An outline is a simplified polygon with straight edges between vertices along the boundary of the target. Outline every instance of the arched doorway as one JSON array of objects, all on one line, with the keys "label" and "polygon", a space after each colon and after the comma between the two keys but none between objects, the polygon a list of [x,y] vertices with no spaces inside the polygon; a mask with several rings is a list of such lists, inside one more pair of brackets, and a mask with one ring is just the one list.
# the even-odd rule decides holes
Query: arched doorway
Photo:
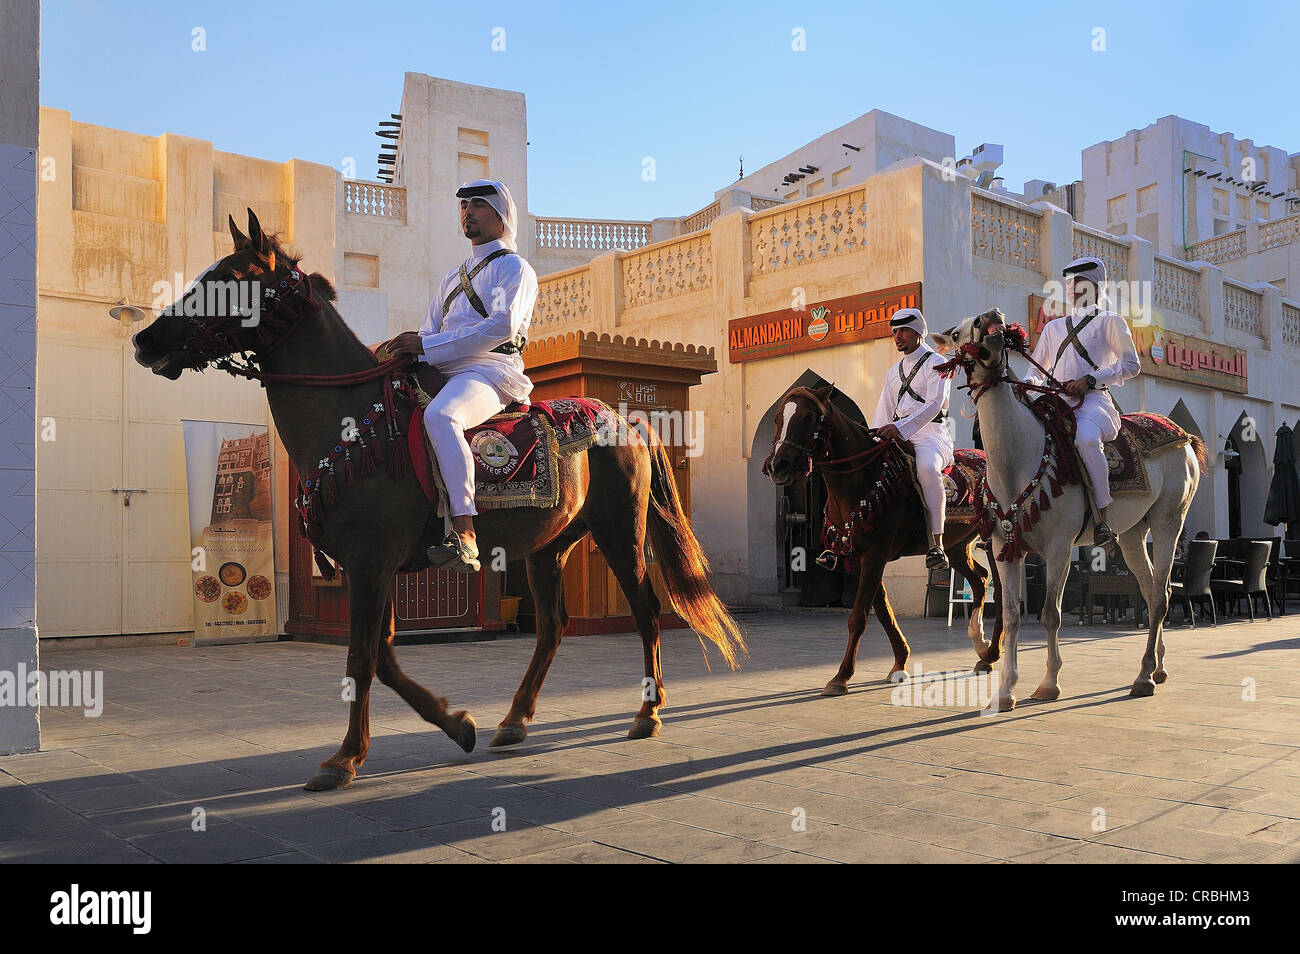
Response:
[{"label": "arched doorway", "polygon": [[1273,536],[1274,529],[1263,525],[1262,519],[1267,497],[1269,477],[1269,464],[1263,431],[1264,423],[1243,410],[1226,439],[1223,452],[1228,473],[1228,498],[1229,536],[1234,538],[1245,536]]},{"label": "arched doorway", "polygon": [[[821,550],[820,537],[826,503],[825,485],[818,472],[779,488],[761,472],[761,464],[770,451],[780,400],[792,387],[823,387],[830,383],[809,368],[777,396],[759,420],[752,439],[749,484],[750,517],[749,562],[752,592],[759,597],[771,596],[772,604],[787,607],[852,605],[856,589],[856,578],[841,571],[827,571],[814,562]],[[867,423],[858,405],[836,388],[831,399],[837,411],[858,422]],[[798,547],[803,553],[798,570],[792,556]]]}]

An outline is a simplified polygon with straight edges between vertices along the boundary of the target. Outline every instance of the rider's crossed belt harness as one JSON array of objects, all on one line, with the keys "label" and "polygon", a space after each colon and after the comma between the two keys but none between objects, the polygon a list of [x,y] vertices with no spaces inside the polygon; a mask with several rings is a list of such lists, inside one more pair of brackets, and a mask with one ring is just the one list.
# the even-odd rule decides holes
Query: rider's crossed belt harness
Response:
[{"label": "rider's crossed belt harness", "polygon": [[[909,373],[905,375],[903,371],[903,360],[899,361],[898,370],[901,383],[896,399],[896,405],[906,394],[919,403],[925,404],[924,400],[911,386],[913,381],[923,366],[934,353],[933,351],[928,351],[919,358]],[[933,420],[935,422],[943,422],[947,417],[947,411],[940,410]],[[896,422],[902,416],[895,410],[892,420]]]},{"label": "rider's crossed belt harness", "polygon": [[[1075,351],[1090,367],[1095,373],[1100,367],[1092,360],[1088,352],[1078,337],[1079,333],[1096,317],[1096,311],[1085,316],[1078,326],[1074,326],[1070,316],[1066,316],[1067,335],[1060,344],[1054,359],[1052,369],[1053,374],[1067,347],[1072,345]],[[1108,386],[1102,385],[1095,390],[1108,391]]]},{"label": "rider's crossed belt harness", "polygon": [[[459,271],[459,284],[445,299],[442,314],[446,315],[451,304],[459,294],[464,293],[472,306],[484,319],[489,318],[489,313],[472,286],[472,278],[492,261],[506,254],[512,254],[511,250],[503,248],[491,253],[476,265],[472,271],[468,271],[465,263],[461,264]],[[491,349],[492,352],[510,355],[520,353],[526,343],[526,336],[521,334],[515,339]]]}]

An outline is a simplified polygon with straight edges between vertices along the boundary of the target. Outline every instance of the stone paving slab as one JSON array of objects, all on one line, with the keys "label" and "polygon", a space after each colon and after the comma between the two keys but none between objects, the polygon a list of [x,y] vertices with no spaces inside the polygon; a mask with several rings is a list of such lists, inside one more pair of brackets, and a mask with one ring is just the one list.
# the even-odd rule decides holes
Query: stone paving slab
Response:
[{"label": "stone paving slab", "polygon": [[[819,697],[844,650],[846,612],[740,614],[752,654],[740,672],[706,671],[695,636],[678,630],[663,637],[668,700],[661,737],[635,742],[623,738],[639,702],[641,645],[630,635],[571,638],[562,643],[525,744],[503,752],[485,748],[533,652],[531,636],[399,649],[409,676],[477,716],[481,748],[466,755],[378,683],[372,695],[372,747],[361,777],[342,793],[306,793],[301,786],[343,738],[347,712],[339,694],[346,650],[301,642],[198,648],[80,649],[74,642],[42,645],[44,667],[104,672],[104,711],[97,719],[70,708],[42,710],[43,751],[0,759],[0,862],[803,863],[841,862],[1050,863],[1299,862],[1300,847],[1300,617],[1168,631],[1170,681],[1151,699],[1128,698],[1146,634],[1120,627],[1063,627],[1062,697],[1054,703],[1028,702],[1046,660],[1041,627],[1027,619],[1021,638],[1019,708],[996,718],[916,692],[915,705],[896,705],[896,689],[879,681],[890,665],[884,635],[872,620],[847,697]],[[913,662],[974,690],[971,648],[963,630],[931,620],[905,619]]]}]

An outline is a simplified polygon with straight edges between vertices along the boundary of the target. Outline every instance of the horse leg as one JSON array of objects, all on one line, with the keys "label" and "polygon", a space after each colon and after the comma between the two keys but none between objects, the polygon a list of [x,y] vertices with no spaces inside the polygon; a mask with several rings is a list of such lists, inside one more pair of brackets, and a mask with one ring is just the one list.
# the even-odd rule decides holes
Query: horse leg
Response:
[{"label": "horse leg", "polygon": [[982,566],[971,557],[972,550],[977,537],[959,546],[955,546],[948,550],[949,560],[954,570],[959,570],[971,585],[972,599],[968,635],[979,660],[973,670],[978,673],[992,672],[992,662],[996,661],[997,656],[992,654],[993,646],[983,635],[983,605],[989,582],[988,575]]},{"label": "horse leg", "polygon": [[403,672],[397,663],[391,641],[394,631],[393,602],[390,597],[387,607],[387,619],[379,644],[379,653],[376,674],[382,683],[392,689],[424,719],[440,728],[466,752],[472,752],[476,742],[476,723],[466,710],[461,710],[453,714],[448,713],[445,699],[437,696],[414,681]]},{"label": "horse leg", "polygon": [[873,608],[886,633],[894,654],[894,664],[884,680],[892,683],[896,673],[903,673],[906,679],[906,667],[910,654],[910,648],[899,626],[888,597],[886,588],[882,580],[873,602]]},{"label": "horse leg", "polygon": [[993,601],[997,610],[993,622],[993,631],[989,641],[990,645],[989,652],[976,666],[974,671],[978,673],[992,673],[994,665],[1000,660],[1002,652],[1004,627],[1001,609],[1001,576],[996,560],[990,559],[990,565],[989,569],[990,579],[989,585],[993,587]]},{"label": "horse leg", "polygon": [[1052,701],[1060,697],[1059,674],[1062,664],[1059,646],[1059,630],[1061,623],[1063,593],[1070,569],[1070,541],[1064,541],[1064,545],[1058,546],[1043,556],[1047,569],[1042,619],[1047,639],[1047,666],[1044,679],[1030,698],[1041,701]]},{"label": "horse leg", "polygon": [[320,764],[320,769],[304,787],[310,791],[324,791],[344,788],[352,782],[368,751],[370,740],[369,715],[369,694],[377,666],[380,629],[391,612],[391,572],[382,579],[374,575],[356,574],[349,579],[350,638],[346,669],[351,694],[348,730],[340,747],[333,756]]},{"label": "horse leg", "polygon": [[661,663],[659,618],[661,607],[644,559],[645,503],[638,506],[634,491],[630,496],[618,492],[615,497],[590,498],[583,517],[591,530],[592,536],[629,603],[635,627],[643,646],[643,673],[641,704],[626,737],[630,739],[657,737],[662,727],[659,710],[666,702]]},{"label": "horse leg", "polygon": [[[1003,663],[1003,675],[996,699],[991,701],[989,708],[996,711],[1004,712],[1013,710],[1017,701],[1012,692],[1018,679],[1018,638],[1020,627],[1019,603],[1020,599],[1020,576],[1023,556],[1004,564],[1000,567],[1001,595],[1002,636],[1006,651]],[[995,547],[1000,545],[995,541]]]},{"label": "horse leg", "polygon": [[526,673],[513,699],[510,710],[489,742],[489,747],[498,748],[521,743],[527,736],[526,722],[533,718],[539,694],[546,675],[553,661],[568,622],[563,593],[563,567],[569,551],[587,532],[587,528],[577,520],[543,548],[526,558],[528,580],[535,607],[537,623],[537,642]]},{"label": "horse leg", "polygon": [[[1177,534],[1181,531],[1181,520],[1171,537],[1153,535],[1153,549],[1157,564],[1153,568],[1147,554],[1145,543],[1146,520],[1120,536],[1120,544],[1127,564],[1137,579],[1148,608],[1148,637],[1139,674],[1131,689],[1131,696],[1144,697],[1154,694],[1156,685],[1167,680],[1167,672],[1163,665],[1163,628],[1168,609],[1169,580]],[[1148,518],[1153,528],[1163,524]]]},{"label": "horse leg", "polygon": [[[858,644],[865,629],[868,607],[876,601],[876,592],[882,588],[881,579],[885,562],[876,557],[867,555],[861,563],[858,588],[848,622],[849,639],[844,657],[836,674],[826,685],[820,694],[825,697],[842,696],[848,692],[847,683],[855,673]],[[902,644],[902,661],[906,662],[907,654],[906,642],[898,630],[898,637]],[[900,658],[898,646],[895,644],[895,668],[891,670],[891,675],[899,669],[898,663]]]}]

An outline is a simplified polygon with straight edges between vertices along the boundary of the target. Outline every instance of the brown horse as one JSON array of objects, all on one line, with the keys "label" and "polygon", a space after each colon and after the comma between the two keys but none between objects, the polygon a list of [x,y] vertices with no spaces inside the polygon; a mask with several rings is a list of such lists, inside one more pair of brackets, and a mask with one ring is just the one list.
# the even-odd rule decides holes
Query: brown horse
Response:
[{"label": "brown horse", "polygon": [[[659,603],[643,557],[647,534],[661,567],[671,603],[695,631],[714,643],[732,668],[745,648],[739,629],[708,583],[708,564],[681,506],[666,448],[653,437],[642,438],[634,427],[619,428],[629,439],[602,443],[561,460],[559,502],[553,509],[488,510],[476,519],[479,544],[485,554],[502,547],[509,559],[524,558],[537,614],[537,644],[526,674],[490,746],[523,742],[545,677],[567,624],[562,587],[563,567],[570,550],[590,532],[625,594],[643,646],[644,690],[628,738],[656,736],[665,699],[660,660]],[[231,355],[243,353],[257,360],[276,428],[299,474],[310,474],[321,455],[339,442],[342,430],[381,395],[378,358],[354,336],[333,306],[335,293],[323,275],[299,273],[296,260],[262,229],[250,208],[247,237],[229,220],[235,251],[209,268],[185,295],[133,338],[137,362],[174,381],[185,369],[232,368]],[[320,544],[346,570],[350,609],[350,640],[346,671],[356,688],[344,742],[306,785],[309,790],[341,789],[353,780],[369,748],[369,691],[375,675],[468,752],[475,746],[476,725],[466,711],[448,712],[446,702],[410,679],[398,667],[390,641],[394,633],[393,578],[400,566],[426,566],[424,530],[432,509],[413,473],[394,480],[382,468],[341,492],[326,513]],[[226,306],[225,296],[209,293],[232,282],[252,283],[262,311],[256,322]],[[315,386],[294,375],[316,378]]]},{"label": "brown horse", "polygon": [[[850,514],[858,503],[869,498],[885,476],[886,461],[893,457],[890,467],[900,474],[901,449],[836,411],[831,401],[833,384],[817,389],[795,387],[778,403],[772,452],[765,466],[775,484],[784,486],[794,479],[797,467],[819,467],[827,488],[827,518],[841,529],[851,522]],[[838,671],[821,692],[823,696],[843,696],[855,671],[857,647],[866,625],[868,607],[874,608],[892,647],[895,661],[885,680],[905,672],[910,650],[891,608],[882,579],[885,566],[902,556],[925,554],[927,547],[924,509],[917,493],[903,492],[876,513],[868,533],[858,524],[850,531],[852,551],[860,567],[858,589],[848,623],[849,641]],[[946,520],[942,541],[950,563],[970,582],[975,607],[982,607],[987,585],[986,570],[972,559],[971,552],[978,538],[976,527],[964,520]],[[972,611],[967,631],[979,658],[974,671],[989,673],[1000,655],[1002,622],[999,616],[992,641],[984,639],[982,611]],[[996,567],[992,568],[995,595],[1001,590]]]}]

